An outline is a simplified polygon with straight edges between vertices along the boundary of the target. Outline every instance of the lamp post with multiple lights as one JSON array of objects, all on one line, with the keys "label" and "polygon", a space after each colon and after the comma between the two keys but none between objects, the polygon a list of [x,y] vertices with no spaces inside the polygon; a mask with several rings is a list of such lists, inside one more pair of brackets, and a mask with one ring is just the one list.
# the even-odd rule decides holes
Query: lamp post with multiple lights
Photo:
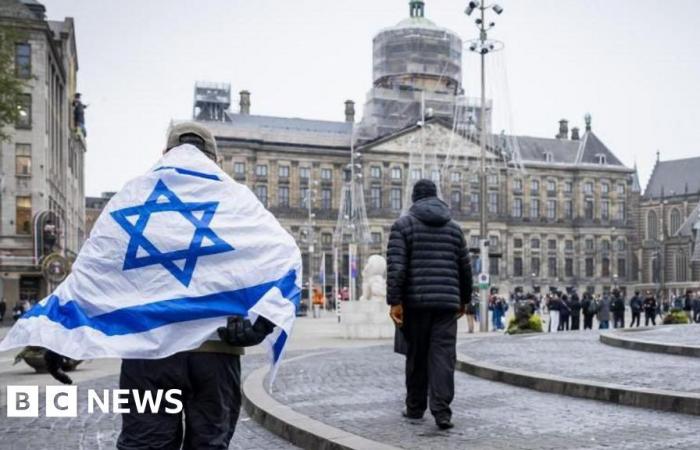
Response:
[{"label": "lamp post with multiple lights", "polygon": [[480,115],[480,248],[479,252],[481,265],[479,277],[480,285],[480,311],[481,315],[480,328],[482,332],[488,331],[488,282],[483,284],[483,280],[488,280],[489,270],[489,242],[487,228],[487,205],[486,201],[487,193],[486,152],[486,87],[485,58],[488,53],[502,49],[504,45],[498,41],[488,39],[487,32],[495,26],[495,22],[486,23],[486,12],[490,10],[499,15],[503,13],[503,8],[497,4],[486,5],[483,1],[470,1],[465,11],[466,15],[471,16],[474,11],[479,10],[479,17],[474,21],[479,30],[479,38],[469,42],[469,50],[480,54],[481,88]]}]

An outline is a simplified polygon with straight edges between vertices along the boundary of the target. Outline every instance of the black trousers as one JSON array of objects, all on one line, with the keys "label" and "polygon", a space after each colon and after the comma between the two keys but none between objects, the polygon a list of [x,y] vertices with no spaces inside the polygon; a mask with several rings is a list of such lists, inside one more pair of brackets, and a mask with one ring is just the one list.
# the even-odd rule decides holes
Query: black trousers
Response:
[{"label": "black trousers", "polygon": [[571,317],[571,330],[579,330],[580,326],[580,314],[572,314]]},{"label": "black trousers", "polygon": [[587,329],[592,329],[593,319],[594,315],[592,314],[584,314],[584,330]]},{"label": "black trousers", "polygon": [[402,328],[407,343],[406,374],[406,405],[408,413],[418,415],[423,414],[429,403],[430,411],[436,419],[452,419],[450,405],[454,396],[454,375],[456,360],[456,348],[457,320],[455,311],[427,310],[406,310],[404,314],[404,324]]},{"label": "black trousers", "polygon": [[129,406],[131,413],[122,415],[122,429],[117,444],[118,450],[174,449],[227,449],[234,433],[241,406],[240,375],[240,356],[215,353],[182,352],[163,359],[151,360],[132,359],[123,360],[120,378],[120,388],[144,391],[162,389],[182,389],[184,424],[182,414],[169,414],[164,411],[165,405],[161,405],[161,411],[154,413],[139,414],[131,400]]},{"label": "black trousers", "polygon": [[636,321],[636,327],[639,327],[640,325],[641,311],[636,311],[638,312],[632,311],[632,320],[630,324],[630,327],[633,327]]},{"label": "black trousers", "polygon": [[654,326],[656,325],[656,313],[645,313],[645,326],[648,326],[650,321],[651,321]]},{"label": "black trousers", "polygon": [[569,329],[569,320],[570,316],[569,315],[565,315],[560,313],[560,317],[559,322],[558,331],[564,331],[564,330],[568,331]]},{"label": "black trousers", "polygon": [[616,328],[624,328],[624,314],[619,313],[615,313],[614,315],[613,313],[614,322],[613,327]]}]

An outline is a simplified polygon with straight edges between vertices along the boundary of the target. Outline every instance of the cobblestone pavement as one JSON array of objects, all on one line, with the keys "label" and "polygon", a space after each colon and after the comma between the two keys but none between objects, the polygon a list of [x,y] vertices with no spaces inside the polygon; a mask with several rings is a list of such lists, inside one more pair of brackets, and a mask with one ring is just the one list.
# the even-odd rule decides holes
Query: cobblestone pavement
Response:
[{"label": "cobblestone pavement", "polygon": [[457,351],[477,360],[498,364],[502,366],[567,377],[592,380],[636,387],[673,390],[687,392],[700,392],[700,360],[679,356],[645,353],[617,348],[599,343],[599,331],[581,331],[550,334],[540,334],[533,336],[501,336],[473,343],[461,343]]},{"label": "cobblestone pavement", "polygon": [[[40,408],[39,418],[7,418],[4,406],[0,411],[0,450],[57,450],[61,449],[72,450],[83,449],[87,450],[114,449],[121,425],[121,420],[118,414],[87,413],[87,405],[79,400],[79,413],[77,418],[50,418],[42,417],[44,407]],[[268,431],[247,416],[243,409],[229,449],[244,450],[275,449],[292,449],[297,448]],[[87,389],[112,389],[118,387],[118,376],[114,375],[84,382],[79,384],[79,399],[85,397]],[[262,354],[253,356],[246,356],[242,362],[244,376],[262,364],[266,364],[266,359]]]},{"label": "cobblestone pavement", "polygon": [[403,357],[393,353],[390,346],[384,345],[361,349],[346,349],[289,362],[279,370],[273,397],[299,412],[330,425],[373,440],[409,449],[590,449],[700,449],[699,418],[693,416],[660,412],[547,394],[484,380],[461,373],[455,373],[456,398],[453,405],[455,429],[445,432],[437,430],[428,412],[423,421],[413,421],[402,418],[400,413],[403,408]]},{"label": "cobblestone pavement", "polygon": [[692,325],[664,326],[631,334],[627,333],[621,335],[621,337],[628,337],[631,339],[638,339],[664,343],[665,344],[691,345],[700,346],[700,324]]}]

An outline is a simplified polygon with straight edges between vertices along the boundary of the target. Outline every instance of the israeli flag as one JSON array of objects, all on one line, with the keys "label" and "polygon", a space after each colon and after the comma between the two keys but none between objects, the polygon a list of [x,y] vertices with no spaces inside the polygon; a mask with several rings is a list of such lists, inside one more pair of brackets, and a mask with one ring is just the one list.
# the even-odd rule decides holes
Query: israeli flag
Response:
[{"label": "israeli flag", "polygon": [[130,181],[106,206],[72,267],[72,272],[56,290],[20,318],[0,344],[0,351],[29,345],[45,347],[76,360],[111,357],[156,359],[199,347],[205,340],[218,340],[217,328],[226,325],[229,315],[247,316],[254,322],[261,315],[276,325],[275,331],[267,337],[274,369],[279,363],[292,328],[300,298],[301,254],[294,240],[248,188],[236,182],[194,146],[182,145],[171,150],[146,174]]}]

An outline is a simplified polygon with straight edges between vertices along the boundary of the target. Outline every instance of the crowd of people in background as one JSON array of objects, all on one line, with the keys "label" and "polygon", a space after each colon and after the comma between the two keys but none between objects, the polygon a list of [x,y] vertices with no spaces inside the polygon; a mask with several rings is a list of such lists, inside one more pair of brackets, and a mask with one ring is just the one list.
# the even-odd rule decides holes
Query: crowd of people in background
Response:
[{"label": "crowd of people in background", "polygon": [[[492,330],[496,331],[505,329],[507,325],[506,316],[510,306],[518,302],[526,302],[532,305],[533,314],[548,315],[548,320],[544,331],[553,332],[594,328],[594,319],[597,319],[597,328],[602,329],[632,327],[641,327],[644,316],[643,326],[654,326],[662,322],[663,318],[673,310],[683,311],[687,316],[689,323],[700,323],[700,290],[694,291],[690,290],[670,298],[664,298],[650,290],[643,292],[635,291],[629,299],[625,299],[624,294],[617,289],[601,294],[584,293],[580,295],[576,289],[569,288],[565,291],[553,290],[543,295],[535,292],[527,293],[517,292],[512,294],[507,298],[492,291],[488,298],[488,308]],[[479,321],[479,298],[476,292],[466,312],[469,333],[474,333],[475,323]]]}]

